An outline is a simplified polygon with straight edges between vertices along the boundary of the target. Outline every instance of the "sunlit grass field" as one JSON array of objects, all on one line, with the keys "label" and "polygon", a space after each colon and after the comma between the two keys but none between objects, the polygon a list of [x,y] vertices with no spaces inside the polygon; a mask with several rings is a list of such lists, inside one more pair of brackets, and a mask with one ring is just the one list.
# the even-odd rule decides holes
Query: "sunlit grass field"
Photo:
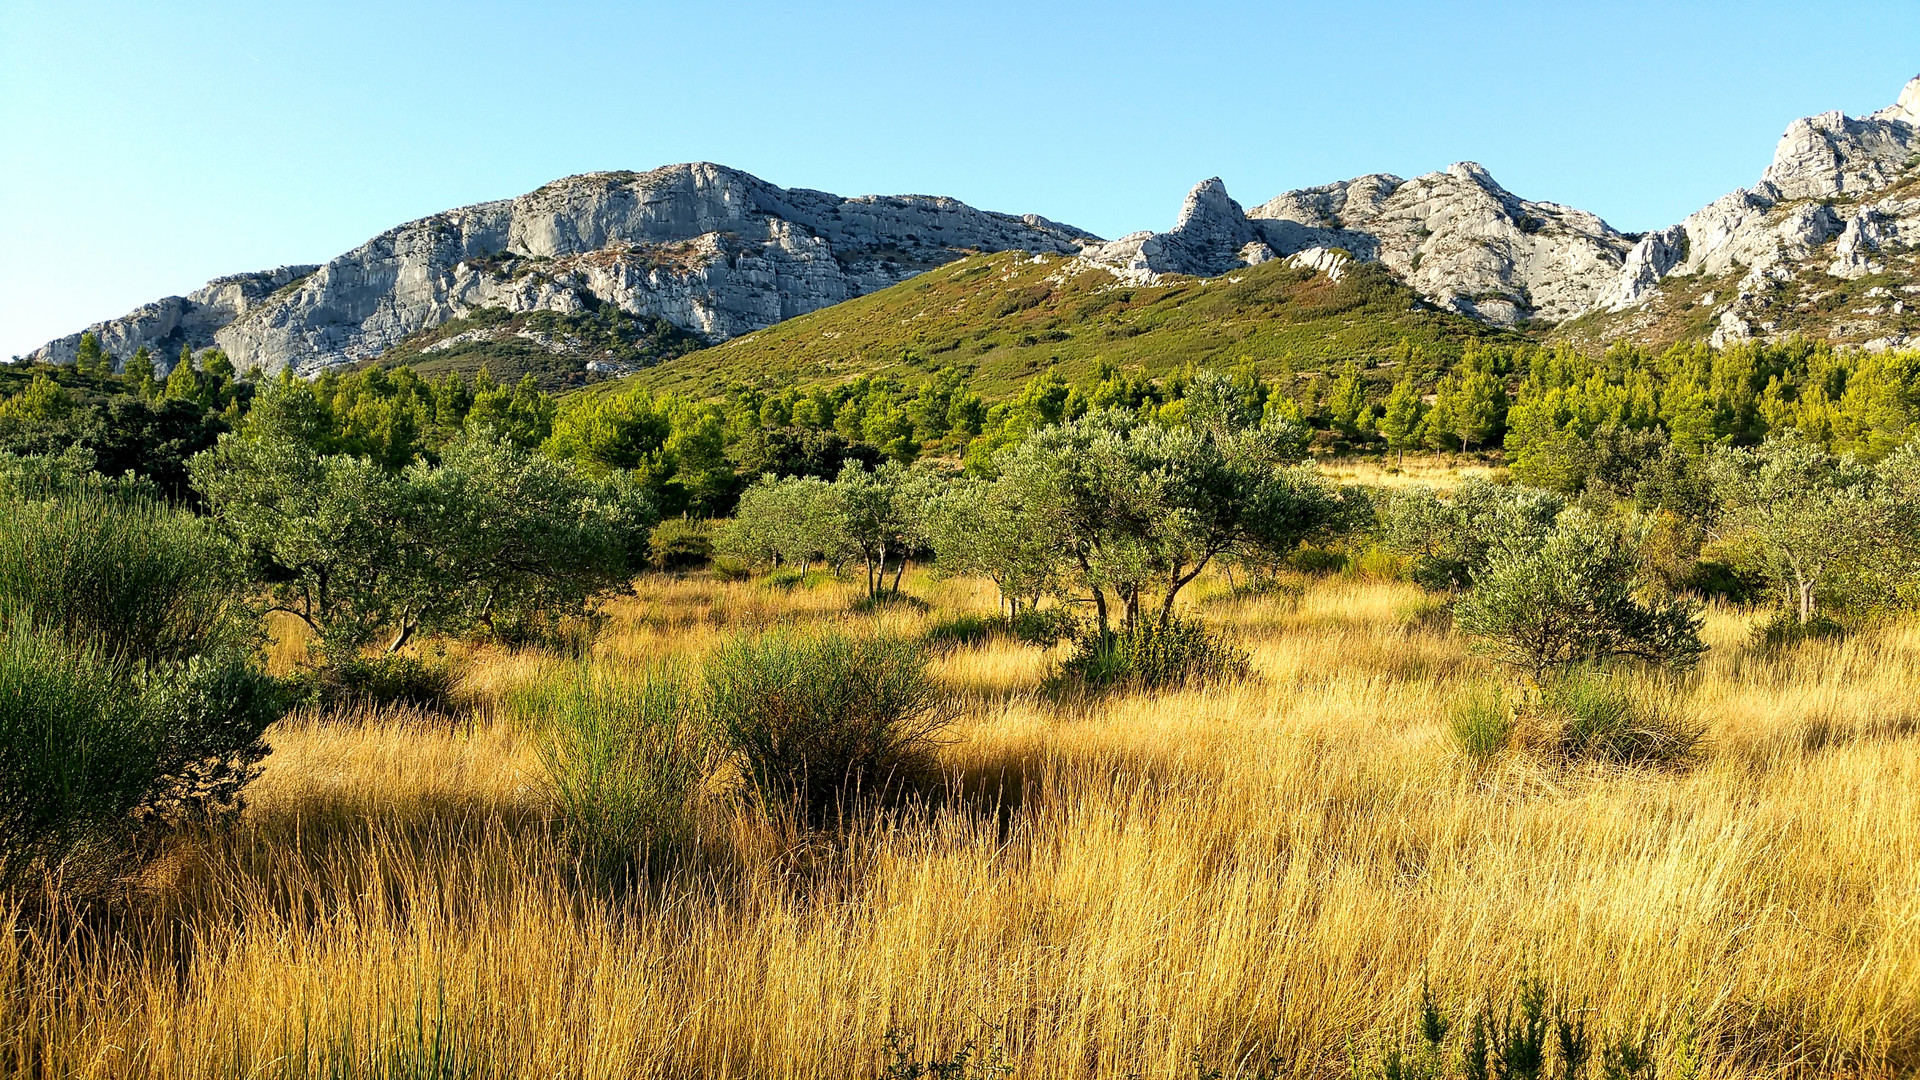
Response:
[{"label": "sunlit grass field", "polygon": [[[6,1050],[37,1075],[88,1077],[880,1077],[901,1058],[949,1061],[964,1048],[1023,1077],[1341,1076],[1408,1032],[1424,985],[1457,1017],[1503,1002],[1528,978],[1575,1005],[1596,1032],[1651,1032],[1665,1076],[1910,1075],[1920,1066],[1920,627],[1897,625],[1770,655],[1746,647],[1751,612],[1713,611],[1708,660],[1670,695],[1709,731],[1705,757],[1679,770],[1568,766],[1520,753],[1477,767],[1454,751],[1446,727],[1449,700],[1492,674],[1413,586],[1333,575],[1288,594],[1237,597],[1210,581],[1192,606],[1252,650],[1256,679],[1218,690],[1059,703],[1039,694],[1050,655],[1006,640],[955,648],[934,660],[961,713],[940,753],[943,781],[908,805],[811,832],[770,820],[718,787],[702,808],[697,852],[632,889],[600,885],[557,838],[540,753],[500,706],[506,693],[575,664],[554,654],[455,650],[466,705],[453,715],[394,709],[289,717],[272,732],[273,753],[240,823],[175,837],[117,903],[37,914],[0,945]],[[651,577],[618,603],[589,663],[623,669],[704,653],[732,635],[785,621],[912,634],[955,612],[994,610],[990,586],[910,575],[907,590],[929,603],[854,615],[855,589]]]}]

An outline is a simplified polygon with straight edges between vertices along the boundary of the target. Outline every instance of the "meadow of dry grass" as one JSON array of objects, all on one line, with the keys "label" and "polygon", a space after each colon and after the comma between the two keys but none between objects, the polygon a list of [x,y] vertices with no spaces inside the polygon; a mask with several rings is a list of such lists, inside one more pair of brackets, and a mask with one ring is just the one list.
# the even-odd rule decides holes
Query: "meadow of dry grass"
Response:
[{"label": "meadow of dry grass", "polygon": [[[6,1049],[47,1076],[858,1077],[883,1075],[887,1032],[904,1032],[924,1056],[997,1050],[1019,1078],[1346,1074],[1348,1054],[1403,1032],[1424,982],[1459,1012],[1535,976],[1584,1009],[1595,1029],[1652,1028],[1669,1076],[1912,1075],[1920,1047],[1920,628],[1899,625],[1771,656],[1744,647],[1749,614],[1716,610],[1707,630],[1714,649],[1696,676],[1669,692],[1709,729],[1707,756],[1686,770],[1569,767],[1520,756],[1475,768],[1450,749],[1447,701],[1487,672],[1409,585],[1330,577],[1290,597],[1202,597],[1198,606],[1252,648],[1258,679],[1218,690],[1058,706],[1037,695],[1048,657],[1007,641],[957,649],[935,663],[964,709],[943,757],[947,788],[919,804],[829,833],[799,834],[718,797],[704,809],[699,853],[641,890],[612,893],[575,868],[553,833],[538,753],[493,704],[511,687],[572,663],[538,655],[466,654],[472,710],[456,718],[393,711],[284,720],[243,822],[174,839],[128,896],[102,909],[33,916],[0,950]],[[594,663],[625,666],[704,651],[731,633],[789,619],[912,631],[941,614],[993,608],[983,587],[908,578],[934,610],[850,615],[851,589],[656,579],[619,604]]]}]

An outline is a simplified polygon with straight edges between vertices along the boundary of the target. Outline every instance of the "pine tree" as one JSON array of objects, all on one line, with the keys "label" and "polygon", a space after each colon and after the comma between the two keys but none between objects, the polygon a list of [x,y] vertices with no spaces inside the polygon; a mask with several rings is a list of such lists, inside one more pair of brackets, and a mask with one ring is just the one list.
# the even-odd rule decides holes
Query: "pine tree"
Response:
[{"label": "pine tree", "polygon": [[124,374],[135,392],[143,399],[152,399],[156,392],[155,369],[149,348],[142,344],[124,366]]},{"label": "pine tree", "polygon": [[96,335],[90,332],[85,332],[81,336],[76,355],[75,366],[76,372],[82,374],[102,374],[111,373],[113,364],[112,357],[102,348]]},{"label": "pine tree", "polygon": [[1473,371],[1460,378],[1453,408],[1453,429],[1465,452],[1477,444],[1485,445],[1497,435],[1505,410],[1505,390],[1499,378],[1488,371]]},{"label": "pine tree", "polygon": [[1396,451],[1400,463],[1404,464],[1404,453],[1407,448],[1418,445],[1425,408],[1420,396],[1414,387],[1411,378],[1407,377],[1395,384],[1385,403],[1385,411],[1378,426],[1390,449]]},{"label": "pine tree", "polygon": [[1328,408],[1332,424],[1350,437],[1358,436],[1371,418],[1371,407],[1366,400],[1364,382],[1355,363],[1347,361],[1328,396]]},{"label": "pine tree", "polygon": [[195,370],[190,347],[183,347],[181,357],[170,373],[165,383],[164,398],[199,402],[202,395],[202,385],[198,374]]},{"label": "pine tree", "polygon": [[1436,450],[1449,450],[1457,447],[1455,400],[1458,396],[1459,379],[1450,375],[1440,379],[1436,385],[1435,399],[1422,425],[1422,439],[1429,448]]}]

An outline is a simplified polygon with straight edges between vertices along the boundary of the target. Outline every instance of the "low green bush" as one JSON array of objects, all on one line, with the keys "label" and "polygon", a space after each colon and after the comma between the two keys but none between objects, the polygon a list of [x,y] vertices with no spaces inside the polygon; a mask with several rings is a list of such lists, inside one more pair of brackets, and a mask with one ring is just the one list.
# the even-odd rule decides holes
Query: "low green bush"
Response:
[{"label": "low green bush", "polygon": [[228,550],[198,520],[137,492],[53,481],[0,496],[0,885],[16,881],[31,867],[52,868],[88,844],[108,853],[129,850],[108,841],[140,821],[173,820],[237,809],[241,790],[266,754],[264,731],[285,709],[283,688],[254,663],[260,627],[252,609],[240,600]]},{"label": "low green bush", "polygon": [[716,556],[711,559],[710,567],[716,579],[727,582],[749,580],[752,575],[752,569],[748,564],[738,559],[726,556]]},{"label": "low green bush", "polygon": [[1340,550],[1331,550],[1308,546],[1303,546],[1292,553],[1286,560],[1288,567],[1298,572],[1313,575],[1328,575],[1344,571],[1349,568],[1350,560],[1347,552]]},{"label": "low green bush", "polygon": [[1102,635],[1097,632],[1084,635],[1048,680],[1047,688],[1054,693],[1094,693],[1118,689],[1155,690],[1212,686],[1242,680],[1251,673],[1251,656],[1229,636],[1195,620],[1174,616],[1163,622],[1144,618],[1133,626]]},{"label": "low green bush", "polygon": [[855,637],[832,631],[780,630],[734,640],[711,654],[705,664],[706,709],[741,772],[764,805],[821,825],[849,812],[863,800],[881,800],[899,792],[931,769],[933,751],[955,714],[946,694],[929,673],[919,645],[891,636]]},{"label": "low green bush", "polygon": [[548,780],[568,835],[598,866],[618,877],[640,866],[671,858],[694,838],[699,797],[717,762],[715,744],[703,720],[699,695],[685,671],[666,666],[638,678],[619,678],[584,666],[563,677],[516,691],[508,697],[508,710],[536,732]]},{"label": "low green bush", "polygon": [[237,808],[241,786],[251,779],[266,751],[262,733],[284,709],[277,684],[235,653],[209,655],[178,662],[144,665],[105,655],[96,648],[16,622],[0,629],[0,887],[11,885],[34,866],[52,868],[89,842],[109,842],[143,818],[178,819]]},{"label": "low green bush", "polygon": [[1689,721],[1653,688],[1632,683],[1619,676],[1588,669],[1574,669],[1541,684],[1539,696],[1541,718],[1545,722],[1550,749],[1565,761],[1585,760],[1625,765],[1666,765],[1681,763],[1696,755],[1705,733],[1699,724]]},{"label": "low green bush", "polygon": [[1800,622],[1795,612],[1783,609],[1762,622],[1755,625],[1750,634],[1750,644],[1756,650],[1770,652],[1792,647],[1806,641],[1837,640],[1845,636],[1846,630],[1842,624],[1824,615],[1816,615],[1805,623]]},{"label": "low green bush", "polygon": [[0,630],[0,887],[13,884],[33,865],[57,864],[85,840],[125,820],[146,796],[153,781],[153,742],[137,698],[128,692],[124,670],[92,648],[71,648],[60,637],[17,627]]},{"label": "low green bush", "polygon": [[707,564],[713,553],[712,529],[708,522],[683,518],[665,520],[655,526],[648,540],[650,562],[657,569],[673,571],[694,569]]},{"label": "low green bush", "polygon": [[936,619],[922,631],[919,640],[923,647],[934,652],[946,652],[961,647],[979,645],[1010,634],[1011,629],[1005,616],[976,613],[964,613]]},{"label": "low green bush", "polygon": [[1020,609],[1011,619],[1011,630],[1016,638],[1026,644],[1047,648],[1051,648],[1082,633],[1082,623],[1073,612],[1064,608],[1049,608],[1041,609],[1029,607]]},{"label": "low green bush", "polygon": [[1710,559],[1700,559],[1692,564],[1678,585],[1681,590],[1709,599],[1720,599],[1732,603],[1753,603],[1765,595],[1767,584],[1764,576],[1748,568],[1740,567],[1725,561]]},{"label": "low green bush", "polygon": [[[1659,1074],[1659,1033],[1646,1021],[1605,1028],[1590,1018],[1591,1010],[1564,992],[1555,992],[1539,978],[1527,977],[1508,994],[1488,992],[1466,1007],[1450,1009],[1429,988],[1423,987],[1417,1013],[1363,1043],[1368,1050],[1350,1049],[1348,1076],[1354,1080],[1494,1080],[1654,1080]],[[1670,1041],[1669,1057],[1674,1075],[1699,1075],[1697,1049],[1684,1033]]]},{"label": "low green bush", "polygon": [[243,639],[253,625],[247,617],[232,554],[200,519],[145,497],[121,495],[91,487],[74,486],[37,497],[0,497],[0,621],[29,619],[37,626],[113,656],[176,660]]},{"label": "low green bush", "polygon": [[782,567],[771,571],[766,580],[767,585],[773,588],[786,589],[810,586],[809,572],[802,568]]},{"label": "low green bush", "polygon": [[402,654],[384,654],[375,656],[358,656],[324,667],[316,674],[313,689],[318,704],[330,707],[375,707],[397,705],[431,709],[445,709],[451,704],[459,675],[445,662],[433,662]]}]

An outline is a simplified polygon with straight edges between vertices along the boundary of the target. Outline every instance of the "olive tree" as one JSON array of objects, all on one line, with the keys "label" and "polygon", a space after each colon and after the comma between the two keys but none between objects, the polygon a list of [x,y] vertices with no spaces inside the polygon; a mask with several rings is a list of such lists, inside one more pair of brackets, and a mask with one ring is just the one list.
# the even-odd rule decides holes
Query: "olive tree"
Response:
[{"label": "olive tree", "polygon": [[1473,476],[1448,493],[1421,486],[1389,494],[1378,507],[1380,540],[1385,547],[1410,559],[1412,580],[1428,589],[1451,590],[1465,587],[1488,558],[1497,539],[1523,536],[1537,538],[1545,536],[1565,504],[1559,496],[1538,489],[1497,485]]},{"label": "olive tree", "polygon": [[1746,542],[1754,558],[1780,588],[1803,626],[1812,620],[1823,598],[1847,579],[1871,570],[1865,565],[1889,539],[1890,506],[1877,495],[1874,471],[1849,456],[1836,456],[1791,432],[1755,448],[1724,448],[1716,454],[1709,469],[1722,510],[1719,524],[1723,534]]},{"label": "olive tree", "polygon": [[926,524],[929,543],[934,551],[936,572],[948,576],[979,575],[995,583],[1001,604],[1010,618],[1018,616],[1023,608],[1035,608],[1043,597],[1056,591],[1067,568],[1064,552],[1053,537],[1032,526],[1033,515],[1018,485],[961,476],[950,481],[930,504]]},{"label": "olive tree", "polygon": [[1454,608],[1455,626],[1479,640],[1484,649],[1503,662],[1538,676],[1552,667],[1627,658],[1681,669],[1693,665],[1706,649],[1698,634],[1703,621],[1692,601],[1642,602],[1638,594],[1642,532],[1577,507],[1564,510],[1544,534],[1513,528],[1494,535],[1483,563],[1473,571],[1471,587]]},{"label": "olive tree", "polygon": [[741,494],[733,516],[716,535],[716,551],[755,567],[795,564],[804,566],[819,558],[836,569],[854,556],[843,511],[833,484],[815,477],[779,478],[765,474]]},{"label": "olive tree", "polygon": [[885,588],[886,568],[890,555],[900,558],[892,586],[897,593],[909,552],[926,541],[926,500],[924,480],[897,461],[887,461],[870,471],[858,462],[848,462],[831,486],[846,544],[863,560],[868,597],[878,597]]},{"label": "olive tree", "polygon": [[1162,623],[1171,617],[1178,594],[1221,555],[1259,551],[1283,553],[1345,521],[1347,507],[1312,468],[1297,466],[1298,440],[1291,426],[1237,430],[1164,427],[1108,410],[1038,431],[994,459],[1001,483],[1010,485],[1031,529],[1061,552],[1072,584],[1093,604],[1103,635],[1117,606],[1128,628],[1146,616]]},{"label": "olive tree", "polygon": [[563,464],[481,434],[450,443],[438,468],[421,462],[392,473],[366,457],[320,454],[292,439],[227,437],[191,463],[194,484],[206,497],[215,522],[245,555],[255,581],[268,591],[273,609],[291,613],[312,627],[332,660],[343,660],[384,632],[387,652],[397,651],[417,633],[486,630],[508,638],[523,636],[554,620],[585,612],[597,597],[624,584],[644,557],[646,534],[655,516],[640,491],[619,479],[591,480]]}]

